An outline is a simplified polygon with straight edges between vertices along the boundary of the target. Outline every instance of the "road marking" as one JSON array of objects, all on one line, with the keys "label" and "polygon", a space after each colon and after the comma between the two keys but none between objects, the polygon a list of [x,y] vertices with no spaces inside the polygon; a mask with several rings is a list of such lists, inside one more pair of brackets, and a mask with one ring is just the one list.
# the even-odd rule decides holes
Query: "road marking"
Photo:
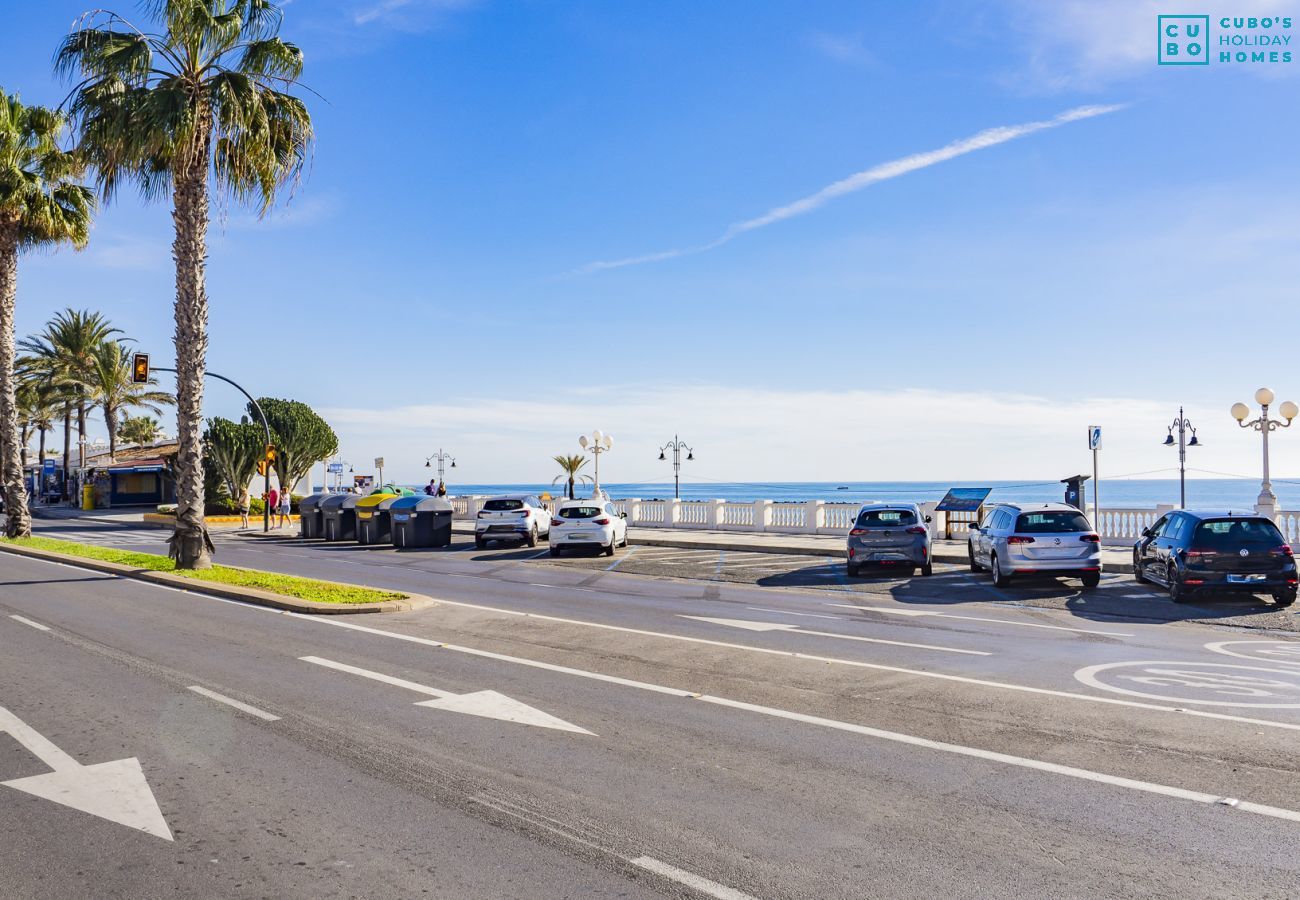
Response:
[{"label": "road marking", "polygon": [[902,609],[895,609],[847,604],[826,603],[827,606],[861,611],[913,617],[939,617],[1010,625],[1097,635],[1121,637],[1134,637],[1132,633],[1122,633],[1042,624],[992,618],[961,615],[924,610]]},{"label": "road marking", "polygon": [[543,550],[531,555],[526,557],[525,561],[536,559],[549,554],[549,547],[547,550]]},{"label": "road marking", "polygon": [[[1047,696],[1053,696],[1102,704],[1150,710],[1296,731],[1300,731],[1299,724],[1177,707],[1113,697],[1092,695],[875,663],[816,655],[622,627],[482,606],[439,599],[439,603],[492,611],[504,614],[644,635],[758,653],[902,674]],[[308,614],[285,612],[281,614],[323,625],[328,625],[551,671],[683,697],[696,697],[697,693],[516,657],[460,646],[400,633]]]},{"label": "road marking", "polygon": [[[1300,701],[1300,669],[1278,669],[1230,664],[1175,661],[1127,661],[1089,666],[1075,671],[1075,678],[1086,685],[1115,693],[1190,704],[1240,708],[1275,709],[1299,709],[1300,702],[1271,703],[1266,701],[1272,698]],[[1160,694],[1150,691],[1125,688],[1109,683],[1098,676],[1104,672],[1114,679],[1157,688],[1186,688],[1188,693],[1200,690],[1211,694],[1209,699]],[[1243,698],[1254,697],[1255,701],[1215,699],[1222,697]],[[1133,674],[1123,674],[1125,668],[1134,670]]]},{"label": "road marking", "polygon": [[[1250,641],[1233,641],[1206,643],[1204,647],[1213,652],[1250,660],[1275,664],[1290,665],[1300,664],[1300,642],[1248,640]],[[1259,649],[1259,655],[1252,655],[1247,652],[1238,652],[1226,648],[1237,645],[1243,650],[1248,650],[1252,647]]]},{"label": "road marking", "polygon": [[832,615],[804,613],[768,608],[746,607],[746,609],[754,611],[762,611],[794,616],[820,618],[818,619],[845,620],[847,617]]},{"label": "road marking", "polygon": [[730,619],[678,614],[678,618],[683,618],[706,622],[712,624],[760,632],[776,631],[857,641],[971,655],[990,656],[989,652],[953,648],[934,645],[816,631],[806,630],[801,626],[792,624]]},{"label": "road marking", "polygon": [[624,554],[606,567],[605,571],[612,571],[632,556],[638,548],[636,546],[625,550]]},{"label": "road marking", "polygon": [[304,656],[300,660],[395,686],[434,697],[436,699],[419,702],[414,705],[523,724],[589,735],[595,734],[495,691],[487,690],[458,694],[361,668],[313,656]]},{"label": "road marking", "polygon": [[649,856],[642,856],[629,861],[634,865],[691,888],[719,900],[757,900],[751,895],[675,867]]},{"label": "road marking", "polygon": [[248,714],[267,721],[277,721],[281,718],[235,699],[200,686],[188,686],[190,691],[218,702],[225,704]]},{"label": "road marking", "polygon": [[19,615],[14,614],[9,617],[21,623],[41,631],[50,631],[49,627]]},{"label": "road marking", "polygon": [[0,728],[53,770],[49,773],[6,781],[0,784],[170,841],[173,837],[136,757],[84,766],[6,709],[0,706]]},{"label": "road marking", "polygon": [[[825,558],[802,556],[785,556],[771,555],[768,559],[745,561],[745,557],[739,561],[726,563],[727,568],[745,568],[786,565],[803,560],[815,559],[819,560]],[[824,568],[829,566],[823,563],[815,568]]]},{"label": "road marking", "polygon": [[682,554],[675,554],[651,556],[644,556],[643,560],[647,562],[659,562],[690,559],[701,560],[711,555],[711,551],[701,550],[697,550]]}]

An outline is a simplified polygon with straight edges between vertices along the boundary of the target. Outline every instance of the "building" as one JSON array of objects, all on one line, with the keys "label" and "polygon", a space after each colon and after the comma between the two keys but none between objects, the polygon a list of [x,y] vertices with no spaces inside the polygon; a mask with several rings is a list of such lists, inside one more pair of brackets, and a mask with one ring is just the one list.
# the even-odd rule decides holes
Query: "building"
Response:
[{"label": "building", "polygon": [[171,461],[178,451],[178,442],[170,441],[149,446],[120,448],[111,459],[106,452],[87,457],[84,471],[87,478],[92,479],[96,489],[96,506],[111,507],[134,506],[153,506],[175,502],[175,488],[170,466]]}]

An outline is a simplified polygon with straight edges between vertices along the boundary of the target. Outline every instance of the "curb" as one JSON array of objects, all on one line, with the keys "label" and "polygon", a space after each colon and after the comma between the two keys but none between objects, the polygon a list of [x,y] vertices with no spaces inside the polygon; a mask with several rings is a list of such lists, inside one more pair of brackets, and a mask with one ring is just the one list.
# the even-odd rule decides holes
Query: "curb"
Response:
[{"label": "curb", "polygon": [[[207,582],[163,572],[139,569],[125,565],[33,548],[16,546],[0,543],[0,552],[78,567],[115,576],[149,582],[190,592],[209,595],[292,612],[321,615],[346,615],[412,611],[435,605],[436,601],[427,596],[406,592],[406,599],[363,604],[336,604],[298,599],[254,588]],[[367,587],[350,584],[346,587]]]}]

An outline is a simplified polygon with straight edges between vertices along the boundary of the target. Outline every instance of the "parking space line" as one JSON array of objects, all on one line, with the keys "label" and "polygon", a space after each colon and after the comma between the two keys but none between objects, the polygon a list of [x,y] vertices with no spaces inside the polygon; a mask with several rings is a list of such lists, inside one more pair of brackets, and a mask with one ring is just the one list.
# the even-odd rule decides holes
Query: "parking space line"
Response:
[{"label": "parking space line", "polygon": [[606,567],[605,571],[612,571],[634,555],[638,548],[634,547],[626,549],[623,555]]},{"label": "parking space line", "polygon": [[719,900],[757,900],[750,895],[689,872],[682,870],[649,856],[642,856],[629,861],[634,865]]},{"label": "parking space line", "polygon": [[642,560],[648,562],[658,562],[685,559],[700,559],[710,557],[713,551],[699,550],[695,550],[682,554],[673,554],[649,556],[643,556]]},{"label": "parking space line", "polygon": [[196,685],[188,687],[190,691],[266,721],[277,721],[281,718],[255,707],[214,691]]},{"label": "parking space line", "polygon": [[841,604],[827,603],[828,606],[855,610],[913,617],[940,617],[1045,629],[1097,635],[1124,637],[1135,637],[1130,633],[1121,633],[1043,624],[936,612],[927,610],[896,609],[850,604]]},{"label": "parking space line", "polygon": [[21,623],[41,631],[50,631],[49,627],[17,614],[14,614],[9,617]]},{"label": "parking space line", "polygon": [[[803,560],[818,560],[823,558],[802,556],[798,557],[776,558],[769,560],[764,560],[729,562],[725,565],[729,569],[764,567],[774,567],[788,566]],[[830,568],[834,564],[822,564],[808,568]]]}]

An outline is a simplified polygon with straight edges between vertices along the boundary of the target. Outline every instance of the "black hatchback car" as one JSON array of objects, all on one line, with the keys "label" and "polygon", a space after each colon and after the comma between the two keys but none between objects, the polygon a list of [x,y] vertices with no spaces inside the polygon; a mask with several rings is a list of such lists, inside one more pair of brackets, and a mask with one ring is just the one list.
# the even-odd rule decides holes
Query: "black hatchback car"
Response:
[{"label": "black hatchback car", "polygon": [[1173,602],[1186,602],[1193,593],[1234,592],[1271,595],[1278,606],[1290,606],[1297,597],[1297,569],[1292,550],[1274,523],[1268,518],[1252,513],[1182,510],[1169,513],[1145,530],[1134,548],[1134,574],[1139,583],[1154,582],[1165,586]]}]

